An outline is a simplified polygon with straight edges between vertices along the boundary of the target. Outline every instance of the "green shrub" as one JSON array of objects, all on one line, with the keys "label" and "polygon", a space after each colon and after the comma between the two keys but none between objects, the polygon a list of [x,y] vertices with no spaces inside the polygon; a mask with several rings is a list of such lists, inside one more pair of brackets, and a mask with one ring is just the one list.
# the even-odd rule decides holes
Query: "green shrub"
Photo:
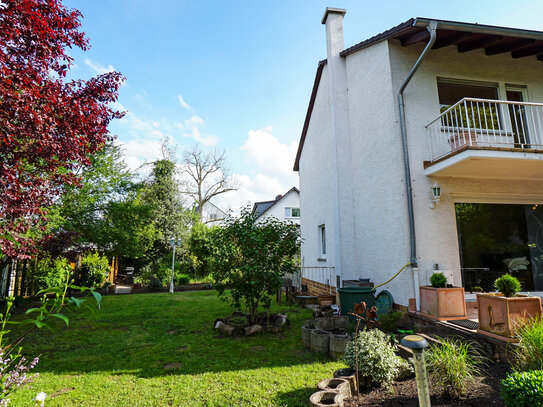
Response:
[{"label": "green shrub", "polygon": [[504,274],[494,282],[494,287],[506,297],[512,297],[521,290],[521,286],[518,279],[508,274]]},{"label": "green shrub", "polygon": [[539,317],[527,321],[516,329],[516,334],[519,339],[519,342],[514,351],[516,356],[515,369],[520,371],[535,370],[543,370],[543,320]]},{"label": "green shrub", "polygon": [[191,279],[189,276],[182,274],[175,276],[175,281],[177,285],[183,286],[188,285]]},{"label": "green shrub", "polygon": [[359,371],[359,375],[371,378],[373,383],[378,384],[390,385],[402,370],[409,369],[409,364],[403,359],[395,354],[396,347],[390,344],[390,339],[386,334],[377,329],[367,330],[359,331],[356,341],[350,341],[346,346],[344,360],[351,368],[356,369],[356,360],[355,355],[358,354]]},{"label": "green shrub", "polygon": [[510,373],[501,383],[501,390],[500,394],[508,407],[522,407],[543,406],[543,371],[539,370],[533,371]]},{"label": "green shrub", "polygon": [[150,277],[148,281],[149,281],[148,284],[149,289],[157,291],[162,290],[163,286],[161,280],[158,278],[154,276],[152,277]]},{"label": "green shrub", "polygon": [[447,285],[447,279],[445,275],[441,272],[437,272],[439,273],[433,273],[430,278],[430,282],[433,288],[445,288]]},{"label": "green shrub", "polygon": [[403,314],[401,311],[396,310],[391,312],[390,314],[386,315],[379,316],[379,323],[380,323],[379,327],[383,332],[388,333],[397,333],[398,322],[401,318]]},{"label": "green shrub", "polygon": [[439,338],[440,344],[433,346],[427,353],[427,358],[428,368],[434,385],[442,394],[454,399],[464,395],[476,376],[481,374],[481,368],[484,363],[484,357],[478,352],[468,343],[447,338]]},{"label": "green shrub", "polygon": [[78,271],[79,275],[77,282],[78,285],[88,287],[98,287],[102,285],[106,279],[110,270],[109,262],[106,256],[95,253],[89,253],[81,259],[81,265]]}]

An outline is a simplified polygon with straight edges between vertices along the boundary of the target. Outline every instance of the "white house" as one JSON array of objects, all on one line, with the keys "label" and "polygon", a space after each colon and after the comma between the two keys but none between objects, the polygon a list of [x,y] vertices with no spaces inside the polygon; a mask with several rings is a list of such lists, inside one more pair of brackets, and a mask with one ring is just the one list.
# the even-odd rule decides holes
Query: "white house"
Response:
[{"label": "white house", "polygon": [[283,195],[278,195],[274,200],[257,202],[253,206],[252,213],[257,215],[257,223],[268,217],[274,217],[282,221],[289,221],[299,225],[300,223],[300,192],[296,187],[292,187],[288,192]]},{"label": "white house", "polygon": [[[200,217],[201,222],[208,224],[219,223],[227,217],[227,213],[225,212],[214,204],[208,200],[203,206]],[[195,211],[200,213],[200,208],[196,207]]]},{"label": "white house", "polygon": [[425,283],[435,268],[447,271],[453,284],[459,286],[491,285],[494,278],[507,270],[511,259],[525,257],[528,264],[515,270],[526,291],[543,291],[543,209],[543,150],[543,32],[450,21],[414,18],[345,50],[343,39],[343,18],[346,10],[327,8],[322,21],[326,28],[327,59],[319,62],[294,168],[300,179],[302,254],[304,266],[327,270],[310,278],[336,287],[344,280],[371,278],[376,285],[385,282],[407,263],[411,265],[383,288],[390,291],[399,305],[408,305],[409,298],[418,298],[418,286]]}]

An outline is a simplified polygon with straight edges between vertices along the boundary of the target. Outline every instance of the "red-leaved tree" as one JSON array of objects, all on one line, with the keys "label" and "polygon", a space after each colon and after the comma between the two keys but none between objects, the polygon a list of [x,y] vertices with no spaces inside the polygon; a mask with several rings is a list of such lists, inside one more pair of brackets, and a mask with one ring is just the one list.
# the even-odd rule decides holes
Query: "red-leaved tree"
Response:
[{"label": "red-leaved tree", "polygon": [[109,103],[117,99],[119,86],[124,79],[120,73],[112,72],[97,76],[87,81],[64,79],[73,59],[65,52],[67,48],[77,47],[85,51],[90,45],[80,26],[81,12],[63,7],[60,0],[2,0],[0,4],[0,251],[10,257],[25,258],[32,254],[40,228],[44,228],[47,207],[60,195],[65,184],[78,184],[77,172],[83,167],[89,165],[89,157],[102,148],[111,137],[107,127],[111,119],[122,117],[122,113],[109,107]]}]

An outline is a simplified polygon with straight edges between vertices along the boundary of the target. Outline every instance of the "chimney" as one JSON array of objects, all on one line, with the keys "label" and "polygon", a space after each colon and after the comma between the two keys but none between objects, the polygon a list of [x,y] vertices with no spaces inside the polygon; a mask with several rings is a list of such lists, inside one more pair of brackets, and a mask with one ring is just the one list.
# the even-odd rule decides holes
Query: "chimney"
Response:
[{"label": "chimney", "polygon": [[344,50],[343,18],[346,13],[346,9],[334,8],[328,7],[325,11],[324,15],[322,19],[322,24],[325,24],[326,28],[327,57],[329,61],[332,57],[339,57],[339,53]]}]

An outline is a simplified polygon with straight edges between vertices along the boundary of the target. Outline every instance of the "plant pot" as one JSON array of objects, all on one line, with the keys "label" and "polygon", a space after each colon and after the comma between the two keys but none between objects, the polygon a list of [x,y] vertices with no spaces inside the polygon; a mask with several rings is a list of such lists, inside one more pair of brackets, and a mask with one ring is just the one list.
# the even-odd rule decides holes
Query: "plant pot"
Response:
[{"label": "plant pot", "polygon": [[311,331],[316,328],[315,327],[315,326],[311,324],[306,324],[308,325],[303,325],[301,328],[301,337],[303,345],[306,349],[311,347]]},{"label": "plant pot", "polygon": [[333,318],[332,316],[333,320],[334,329],[339,330],[345,330],[345,332],[348,328],[348,322],[349,320],[347,316],[334,315]]},{"label": "plant pot", "polygon": [[464,288],[460,287],[442,288],[435,288],[431,286],[420,286],[420,313],[430,318],[438,320],[445,320],[464,319],[467,317],[466,312],[466,305],[465,301]]},{"label": "plant pot", "polygon": [[342,378],[333,378],[329,379],[326,379],[319,382],[317,386],[320,390],[327,391],[336,392],[343,395],[346,399],[347,398],[351,397],[351,389],[350,385],[349,380]]},{"label": "plant pot", "polygon": [[512,297],[506,297],[499,293],[486,293],[477,295],[479,326],[479,332],[511,338],[515,337],[515,331],[518,325],[527,320],[541,316],[541,298],[523,295],[519,295]]},{"label": "plant pot", "polygon": [[337,407],[344,407],[344,396],[336,392],[328,391],[320,391],[315,393],[310,396],[310,402],[311,406],[320,407],[328,406]]},{"label": "plant pot", "polygon": [[329,345],[330,333],[319,329],[315,329],[311,331],[311,350],[320,353],[324,354],[328,354],[329,350]]},{"label": "plant pot", "polygon": [[334,321],[333,317],[322,317],[316,319],[316,327],[321,330],[330,331],[334,329]]},{"label": "plant pot", "polygon": [[352,338],[348,335],[331,335],[329,343],[329,356],[335,359],[338,359],[344,355],[346,345]]},{"label": "plant pot", "polygon": [[337,370],[333,373],[334,378],[341,378],[346,380],[349,381],[351,389],[351,394],[355,394],[356,387],[356,383],[355,370],[351,368],[343,368]]}]

